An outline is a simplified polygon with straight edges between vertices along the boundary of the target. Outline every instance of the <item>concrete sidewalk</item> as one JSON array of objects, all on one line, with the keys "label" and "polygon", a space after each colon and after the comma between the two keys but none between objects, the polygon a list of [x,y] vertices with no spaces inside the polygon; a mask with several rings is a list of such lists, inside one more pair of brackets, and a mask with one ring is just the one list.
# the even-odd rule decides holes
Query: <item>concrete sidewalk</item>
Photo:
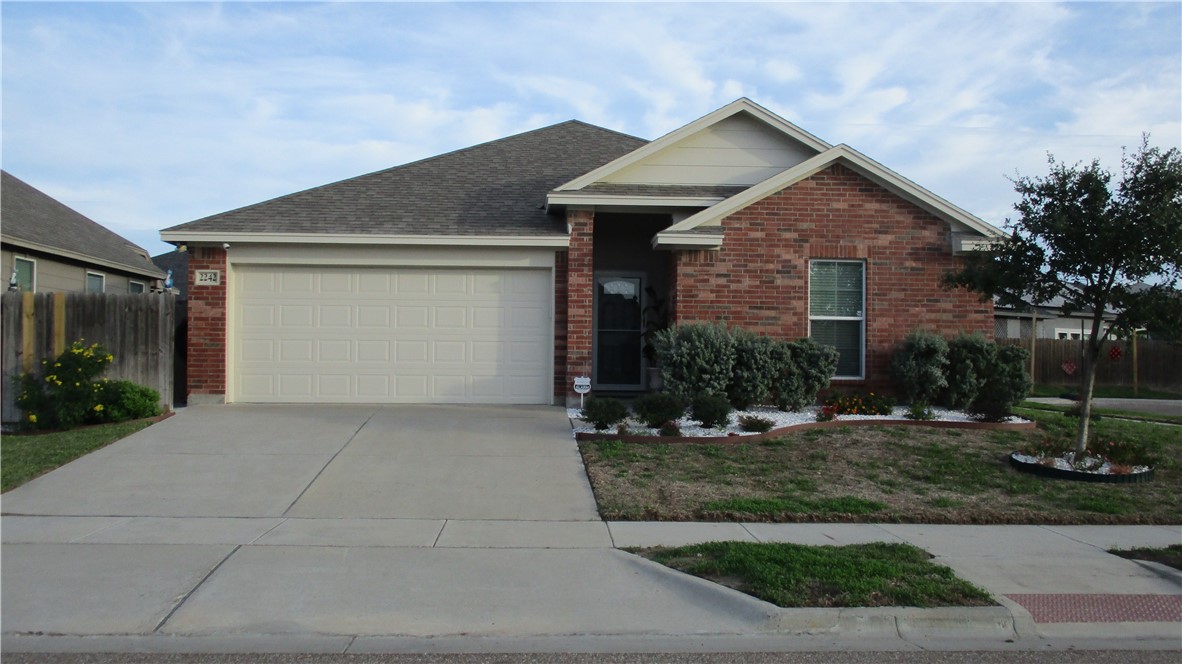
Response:
[{"label": "concrete sidewalk", "polygon": [[[4,516],[3,650],[7,651],[102,649],[129,650],[289,650],[328,652],[396,651],[409,640],[469,639],[476,650],[493,640],[543,639],[555,645],[572,636],[621,639],[693,636],[708,641],[747,636],[752,646],[792,637],[796,648],[839,649],[872,642],[888,649],[907,649],[964,639],[982,647],[1041,647],[1099,641],[1110,647],[1182,648],[1182,583],[1177,576],[1108,554],[1108,547],[1166,546],[1182,540],[1178,527],[937,526],[889,524],[739,524],[381,519],[230,519]],[[935,560],[989,591],[1002,605],[991,609],[783,609],[666,569],[616,549],[714,540],[775,541],[835,545],[874,541],[910,542],[934,554]]]},{"label": "concrete sidewalk", "polygon": [[[1159,415],[1182,416],[1182,400],[1150,399],[1097,398],[1093,398],[1093,407],[1116,409],[1143,413],[1149,415]],[[1037,397],[1028,399],[1033,402],[1053,405],[1070,406],[1078,405],[1077,401],[1056,397]]]},{"label": "concrete sidewalk", "polygon": [[[1177,576],[1105,553],[1110,547],[1165,546],[1182,542],[1180,527],[945,526],[874,524],[607,523],[600,521],[563,410],[420,407],[214,407],[190,409],[2,496],[2,651],[343,652],[409,652],[427,650],[804,650],[1056,647],[1182,648],[1182,589]],[[981,609],[783,609],[649,562],[618,549],[721,540],[782,541],[827,545],[886,540],[913,543],[994,595],[1001,606]]]}]

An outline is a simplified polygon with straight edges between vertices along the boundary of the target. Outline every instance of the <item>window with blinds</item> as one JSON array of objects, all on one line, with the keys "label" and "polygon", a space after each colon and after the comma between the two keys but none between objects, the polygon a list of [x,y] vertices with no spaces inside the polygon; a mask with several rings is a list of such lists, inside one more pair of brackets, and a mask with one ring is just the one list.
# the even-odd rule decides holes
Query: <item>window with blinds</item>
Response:
[{"label": "window with blinds", "polygon": [[864,353],[865,309],[864,276],[865,266],[862,261],[837,261],[815,260],[810,262],[809,307],[810,337],[818,343],[835,347],[840,354],[835,377],[842,378],[864,378]]}]

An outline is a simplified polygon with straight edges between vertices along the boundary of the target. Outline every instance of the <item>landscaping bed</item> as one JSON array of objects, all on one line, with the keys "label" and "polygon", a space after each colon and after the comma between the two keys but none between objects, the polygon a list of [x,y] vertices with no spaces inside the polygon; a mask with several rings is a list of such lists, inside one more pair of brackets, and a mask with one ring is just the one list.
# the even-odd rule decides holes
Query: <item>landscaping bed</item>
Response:
[{"label": "landscaping bed", "polygon": [[1097,484],[1060,481],[1017,472],[1009,464],[1010,453],[1046,439],[1069,439],[1076,420],[1057,413],[1022,410],[1017,414],[1040,422],[1038,431],[955,430],[922,427],[840,426],[789,433],[770,440],[724,444],[629,443],[616,440],[583,441],[579,444],[603,519],[616,520],[816,522],[862,522],[1062,524],[1182,524],[1182,428],[1136,422],[1102,420],[1094,424],[1097,436],[1141,441],[1159,460],[1153,482],[1137,484]]}]

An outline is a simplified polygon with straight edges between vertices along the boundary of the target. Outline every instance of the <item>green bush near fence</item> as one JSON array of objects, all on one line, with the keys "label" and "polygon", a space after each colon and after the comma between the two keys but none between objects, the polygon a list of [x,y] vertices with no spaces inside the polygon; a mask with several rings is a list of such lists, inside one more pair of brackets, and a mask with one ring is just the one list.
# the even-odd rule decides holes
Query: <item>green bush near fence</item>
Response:
[{"label": "green bush near fence", "polygon": [[114,356],[99,344],[85,345],[84,341],[75,341],[54,360],[42,360],[40,372],[16,375],[17,394],[16,403],[24,412],[23,424],[30,429],[69,429],[84,424],[116,422],[160,414],[159,395],[155,390],[127,381],[112,381],[98,378],[114,360]]}]

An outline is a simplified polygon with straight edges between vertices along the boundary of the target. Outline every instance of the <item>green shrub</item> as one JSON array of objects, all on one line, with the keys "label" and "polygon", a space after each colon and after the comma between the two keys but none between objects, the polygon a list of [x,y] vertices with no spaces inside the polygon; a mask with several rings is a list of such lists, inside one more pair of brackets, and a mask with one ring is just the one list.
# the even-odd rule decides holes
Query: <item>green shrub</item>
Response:
[{"label": "green shrub", "polygon": [[690,399],[699,394],[708,393],[724,394],[730,381],[735,357],[733,336],[723,325],[703,324],[686,324],[674,326],[658,332],[654,335],[654,345],[662,373],[664,390],[683,399]]},{"label": "green shrub", "polygon": [[633,404],[633,409],[637,418],[651,428],[656,428],[668,421],[675,421],[684,415],[686,407],[682,399],[671,394],[663,392],[657,393],[648,393],[637,398]]},{"label": "green shrub", "polygon": [[996,345],[979,334],[967,335],[962,333],[948,342],[948,363],[946,379],[947,385],[943,401],[948,407],[963,410],[974,401],[985,384],[987,368],[994,359],[996,352]]},{"label": "green shrub", "polygon": [[677,421],[670,421],[662,424],[659,430],[660,436],[673,437],[681,436],[681,431]]},{"label": "green shrub", "polygon": [[818,392],[828,386],[837,366],[838,352],[832,347],[818,344],[808,338],[793,342],[779,341],[774,343],[771,353],[775,374],[772,391],[777,407],[785,411],[797,411],[814,403]]},{"label": "green shrub", "polygon": [[909,406],[906,416],[908,419],[920,421],[929,421],[935,419],[935,414],[929,404],[923,401],[913,401]]},{"label": "green shrub", "polygon": [[159,393],[154,389],[126,380],[104,380],[96,384],[96,405],[93,409],[96,413],[96,419],[102,422],[118,422],[157,416],[161,413],[159,402]]},{"label": "green shrub", "polygon": [[919,401],[929,403],[941,395],[948,383],[945,377],[948,362],[948,343],[941,337],[930,332],[916,331],[908,335],[895,352],[892,361],[892,371],[900,396],[908,403]]},{"label": "green shrub", "polygon": [[1011,415],[1013,409],[1028,395],[1032,382],[1025,369],[1030,354],[1025,348],[1018,346],[993,344],[994,352],[994,360],[987,366],[984,384],[977,396],[965,410],[977,419],[984,421],[1003,421]]},{"label": "green shrub", "polygon": [[88,421],[98,421],[98,413],[102,412],[97,396],[99,388],[95,380],[113,360],[113,356],[98,344],[85,346],[82,341],[76,341],[53,361],[42,360],[39,374],[22,374],[17,377],[18,395],[15,403],[25,411],[25,423],[32,428],[53,428],[68,429]]},{"label": "green shrub", "polygon": [[831,409],[833,414],[838,415],[891,415],[894,404],[893,400],[888,397],[871,392],[865,395],[857,394],[842,395],[836,394],[825,399],[824,406]]},{"label": "green shrub", "polygon": [[701,394],[694,398],[691,405],[691,417],[699,422],[705,428],[716,428],[725,427],[729,422],[731,407],[729,400],[724,396],[717,394]]},{"label": "green shrub", "polygon": [[743,415],[738,418],[738,422],[740,429],[746,432],[763,433],[771,430],[774,425],[774,421],[768,418],[756,415]]},{"label": "green shrub", "polygon": [[726,391],[730,403],[736,410],[745,410],[756,404],[766,403],[771,394],[772,386],[776,378],[777,365],[773,362],[775,341],[742,329],[735,329],[732,334],[735,353],[734,363]]},{"label": "green shrub", "polygon": [[592,396],[587,399],[583,408],[581,418],[589,422],[598,430],[603,431],[625,420],[628,415],[628,409],[620,400],[609,397],[598,397]]}]

